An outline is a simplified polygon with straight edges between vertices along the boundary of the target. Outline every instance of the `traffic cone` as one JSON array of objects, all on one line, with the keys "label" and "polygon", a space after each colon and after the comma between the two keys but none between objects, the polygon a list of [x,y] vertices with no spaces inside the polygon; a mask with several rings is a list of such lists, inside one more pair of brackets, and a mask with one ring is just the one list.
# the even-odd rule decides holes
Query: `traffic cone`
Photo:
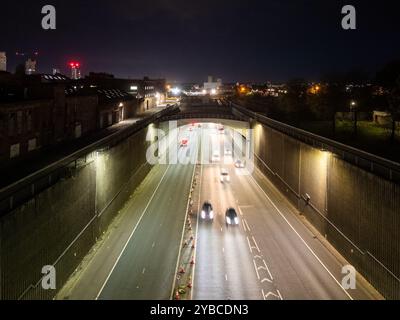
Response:
[{"label": "traffic cone", "polygon": [[182,266],[179,271],[180,274],[185,274],[185,270]]},{"label": "traffic cone", "polygon": [[187,287],[190,289],[192,289],[192,285],[191,281],[189,281]]},{"label": "traffic cone", "polygon": [[176,291],[175,298],[175,300],[180,300],[180,296],[178,291]]},{"label": "traffic cone", "polygon": [[188,242],[186,240],[184,243],[184,248],[188,246]]},{"label": "traffic cone", "polygon": [[195,249],[195,243],[193,241],[192,249]]},{"label": "traffic cone", "polygon": [[194,239],[193,234],[190,238],[191,241],[195,240]]},{"label": "traffic cone", "polygon": [[192,267],[193,265],[194,267],[195,261],[194,257],[193,257],[190,263]]}]

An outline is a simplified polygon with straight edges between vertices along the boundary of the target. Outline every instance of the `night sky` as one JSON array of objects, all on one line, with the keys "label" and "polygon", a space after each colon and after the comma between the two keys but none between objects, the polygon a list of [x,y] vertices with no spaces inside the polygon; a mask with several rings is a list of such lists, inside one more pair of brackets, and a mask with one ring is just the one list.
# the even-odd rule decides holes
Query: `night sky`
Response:
[{"label": "night sky", "polygon": [[[32,0],[6,0],[1,2],[0,21],[0,51],[7,51],[10,62],[9,71],[15,71],[15,51],[31,52],[39,50],[39,72],[50,72],[55,66],[66,72],[67,62],[74,59],[82,62],[84,73],[92,71],[112,73],[121,77],[165,77],[171,81],[205,81],[208,74],[220,77],[225,81],[282,81],[295,77],[303,77],[316,81],[321,74],[358,67],[373,71],[389,60],[400,58],[400,12],[393,1],[289,0],[216,0],[212,1],[172,0],[81,0],[77,1],[53,0],[42,1]],[[356,5],[358,30],[345,32],[341,27],[341,7],[346,4]],[[57,31],[45,31],[41,29],[41,7],[46,4],[53,4],[57,10]]]}]

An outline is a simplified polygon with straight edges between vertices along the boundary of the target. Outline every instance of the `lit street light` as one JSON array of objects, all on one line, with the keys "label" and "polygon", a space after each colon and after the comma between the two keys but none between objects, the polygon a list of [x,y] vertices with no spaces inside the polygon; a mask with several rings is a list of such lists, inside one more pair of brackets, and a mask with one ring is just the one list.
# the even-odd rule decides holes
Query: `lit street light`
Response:
[{"label": "lit street light", "polygon": [[354,100],[350,102],[350,109],[354,114],[354,132],[356,136],[357,134],[357,128],[358,130],[357,121],[358,123],[357,114],[357,104]]}]

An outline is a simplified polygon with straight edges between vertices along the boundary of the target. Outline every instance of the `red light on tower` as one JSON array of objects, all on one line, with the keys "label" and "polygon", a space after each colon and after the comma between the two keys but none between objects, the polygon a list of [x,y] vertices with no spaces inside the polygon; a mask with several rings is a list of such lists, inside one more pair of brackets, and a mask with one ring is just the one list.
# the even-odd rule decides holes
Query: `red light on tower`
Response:
[{"label": "red light on tower", "polygon": [[76,80],[81,78],[80,65],[80,63],[78,62],[70,62],[69,65],[71,68],[71,75],[72,79]]}]

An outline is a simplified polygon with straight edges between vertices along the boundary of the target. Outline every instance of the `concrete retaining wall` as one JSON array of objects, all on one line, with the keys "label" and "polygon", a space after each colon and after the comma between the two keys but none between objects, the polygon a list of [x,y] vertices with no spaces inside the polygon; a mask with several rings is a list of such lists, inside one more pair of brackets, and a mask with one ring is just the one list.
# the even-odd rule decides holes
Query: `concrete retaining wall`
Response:
[{"label": "concrete retaining wall", "polygon": [[54,265],[57,273],[57,289],[61,289],[63,285],[122,207],[129,196],[139,185],[151,168],[147,163],[145,157],[147,148],[150,142],[146,142],[147,133],[155,127],[150,126],[120,143],[93,153],[62,169],[62,178],[55,184],[36,195],[28,202],[0,218],[0,299],[52,299],[58,290],[43,290],[41,284],[43,266]]},{"label": "concrete retaining wall", "polygon": [[288,198],[307,218],[364,277],[379,291],[388,299],[400,299],[400,186],[348,163],[333,154],[307,145],[263,125],[254,123],[254,132],[256,163],[261,170]]}]

